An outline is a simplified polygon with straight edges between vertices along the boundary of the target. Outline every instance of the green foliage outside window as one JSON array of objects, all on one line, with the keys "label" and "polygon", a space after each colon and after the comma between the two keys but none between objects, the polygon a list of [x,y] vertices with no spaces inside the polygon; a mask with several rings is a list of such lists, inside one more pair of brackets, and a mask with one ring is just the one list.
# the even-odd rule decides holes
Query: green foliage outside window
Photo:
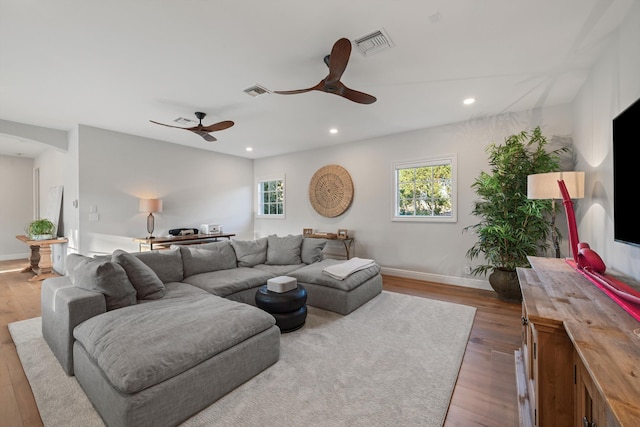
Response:
[{"label": "green foliage outside window", "polygon": [[397,216],[408,217],[452,217],[452,169],[450,163],[437,165],[429,165],[397,169]]},{"label": "green foliage outside window", "polygon": [[273,180],[271,181],[265,181],[259,182],[259,212],[263,215],[284,215],[284,180]]}]

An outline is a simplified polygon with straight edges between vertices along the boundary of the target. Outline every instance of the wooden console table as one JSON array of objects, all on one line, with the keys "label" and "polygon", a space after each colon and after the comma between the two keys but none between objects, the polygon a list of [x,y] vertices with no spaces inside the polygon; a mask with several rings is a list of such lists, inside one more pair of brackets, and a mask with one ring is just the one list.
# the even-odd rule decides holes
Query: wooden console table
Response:
[{"label": "wooden console table", "polygon": [[518,268],[518,276],[523,296],[522,311],[523,341],[521,350],[516,352],[516,372],[521,425],[542,427],[585,426],[589,427],[622,426],[634,427],[640,425],[640,324],[599,289],[566,263],[564,259],[529,257],[533,269]]},{"label": "wooden console table", "polygon": [[28,281],[39,281],[47,278],[54,277],[58,275],[52,268],[53,264],[52,259],[51,246],[57,244],[65,243],[69,240],[65,238],[59,238],[44,240],[32,240],[25,235],[17,235],[16,238],[30,246],[29,266],[24,268],[21,272],[27,272],[31,271],[37,274]]},{"label": "wooden console table", "polygon": [[231,233],[219,233],[215,234],[196,234],[181,236],[174,236],[146,238],[134,238],[133,240],[139,243],[139,251],[148,250],[154,250],[154,246],[158,249],[165,249],[173,244],[182,245],[198,244],[216,241],[220,238],[225,238],[229,239],[236,235]]}]

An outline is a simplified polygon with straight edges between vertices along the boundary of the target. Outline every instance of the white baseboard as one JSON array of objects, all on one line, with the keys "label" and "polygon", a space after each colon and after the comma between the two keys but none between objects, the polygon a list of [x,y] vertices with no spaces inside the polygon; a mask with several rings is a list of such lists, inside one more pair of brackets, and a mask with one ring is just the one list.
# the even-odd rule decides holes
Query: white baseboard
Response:
[{"label": "white baseboard", "polygon": [[475,279],[442,275],[420,272],[398,269],[395,268],[381,267],[381,273],[387,275],[423,281],[429,281],[433,282],[480,289],[493,291],[488,281],[484,280]]},{"label": "white baseboard", "polygon": [[0,255],[0,261],[19,260],[23,259],[27,261],[30,255],[29,253],[20,253],[18,254],[12,254]]}]

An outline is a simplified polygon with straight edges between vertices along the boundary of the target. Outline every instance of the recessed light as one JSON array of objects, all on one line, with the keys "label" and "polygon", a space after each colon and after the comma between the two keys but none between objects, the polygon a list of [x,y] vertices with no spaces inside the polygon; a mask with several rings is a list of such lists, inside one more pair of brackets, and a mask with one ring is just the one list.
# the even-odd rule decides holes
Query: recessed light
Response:
[{"label": "recessed light", "polygon": [[247,146],[246,151],[249,152],[253,151],[253,148],[252,147],[248,147]]},{"label": "recessed light", "polygon": [[463,102],[464,105],[470,105],[476,102],[475,98],[465,98]]},{"label": "recessed light", "polygon": [[329,132],[332,134],[336,134],[338,133],[338,129],[334,128],[331,128]]}]

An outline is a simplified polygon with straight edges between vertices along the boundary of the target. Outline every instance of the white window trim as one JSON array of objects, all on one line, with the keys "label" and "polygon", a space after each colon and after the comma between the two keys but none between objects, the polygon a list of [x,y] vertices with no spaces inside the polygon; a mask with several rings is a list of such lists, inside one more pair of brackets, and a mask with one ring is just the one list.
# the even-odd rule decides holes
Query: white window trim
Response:
[{"label": "white window trim", "polygon": [[[444,155],[417,160],[396,162],[392,163],[391,171],[392,179],[392,192],[391,199],[392,201],[391,222],[439,222],[456,223],[458,210],[457,201],[457,154],[451,154],[449,155]],[[451,167],[452,217],[406,217],[396,215],[398,204],[398,187],[396,170],[399,169],[430,165],[437,165],[442,164],[445,162],[451,162]]]},{"label": "white window trim", "polygon": [[[286,195],[287,189],[285,177],[283,174],[282,176],[268,177],[260,178],[256,179],[254,186],[255,192],[255,219],[286,219]],[[260,183],[268,181],[277,181],[280,180],[283,182],[283,214],[262,214],[262,207],[260,203]]]}]

